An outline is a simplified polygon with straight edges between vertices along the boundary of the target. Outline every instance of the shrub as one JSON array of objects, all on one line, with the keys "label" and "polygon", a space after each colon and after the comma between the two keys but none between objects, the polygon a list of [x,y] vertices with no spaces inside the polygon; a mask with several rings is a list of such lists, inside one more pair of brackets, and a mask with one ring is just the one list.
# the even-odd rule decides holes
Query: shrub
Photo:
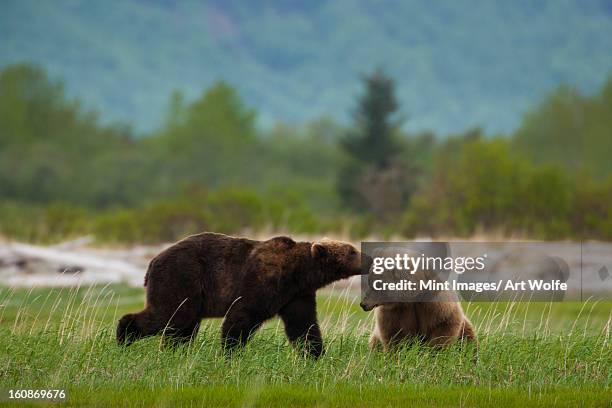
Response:
[{"label": "shrub", "polygon": [[477,140],[463,144],[455,157],[439,155],[430,181],[424,185],[413,198],[402,219],[401,228],[405,235],[427,234],[431,235],[452,234],[460,236],[469,236],[479,229],[516,233],[539,239],[556,239],[575,238],[608,239],[612,236],[612,214],[609,203],[612,198],[612,181],[602,182],[587,176],[571,177],[563,169],[550,165],[534,165],[510,149],[505,139]]},{"label": "shrub", "polygon": [[90,233],[89,216],[85,209],[65,203],[52,203],[45,207],[36,206],[18,202],[7,201],[0,204],[0,233],[13,238],[26,241],[46,243],[55,242],[77,236]]}]

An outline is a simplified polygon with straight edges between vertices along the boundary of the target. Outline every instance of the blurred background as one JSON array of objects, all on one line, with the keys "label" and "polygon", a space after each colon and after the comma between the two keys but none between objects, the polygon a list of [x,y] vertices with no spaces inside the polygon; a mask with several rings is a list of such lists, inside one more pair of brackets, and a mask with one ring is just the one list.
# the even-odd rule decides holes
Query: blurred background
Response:
[{"label": "blurred background", "polygon": [[327,235],[357,240],[369,237],[509,237],[554,240],[612,240],[612,3],[606,0],[518,2],[428,1],[120,1],[0,1],[0,236],[3,240],[50,244],[87,236],[100,245],[157,244],[205,230],[261,237],[280,232],[304,236]]},{"label": "blurred background", "polygon": [[[610,400],[612,289],[612,0],[397,0],[194,1],[188,0],[0,0],[0,351],[0,390],[67,389],[70,405],[144,406],[178,405],[204,398],[198,405],[273,405],[276,392],[285,404],[398,405],[400,393],[429,406],[514,404],[603,406]],[[304,241],[327,237],[351,241],[378,240],[507,241],[546,240],[547,255],[559,255],[571,274],[570,284],[580,282],[580,296],[569,292],[565,302],[462,302],[479,335],[478,358],[462,345],[444,351],[409,345],[398,358],[366,351],[374,317],[360,309],[360,278],[340,281],[317,293],[317,309],[329,357],[312,365],[288,348],[279,319],[268,321],[239,360],[222,359],[218,320],[204,320],[195,346],[176,354],[155,337],[124,349],[115,347],[115,324],[121,315],[143,309],[143,277],[150,259],[174,241],[203,230],[263,239],[282,233]],[[533,271],[538,258],[510,245],[492,271]],[[548,257],[539,279],[562,264]]]}]

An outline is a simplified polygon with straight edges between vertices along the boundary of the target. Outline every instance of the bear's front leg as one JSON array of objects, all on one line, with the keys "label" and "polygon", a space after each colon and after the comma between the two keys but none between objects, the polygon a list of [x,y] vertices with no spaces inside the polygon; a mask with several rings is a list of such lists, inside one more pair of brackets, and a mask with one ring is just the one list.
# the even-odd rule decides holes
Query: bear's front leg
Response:
[{"label": "bear's front leg", "polygon": [[233,305],[226,315],[222,325],[221,333],[222,341],[222,345],[226,352],[230,353],[238,346],[244,346],[252,335],[262,324],[262,323],[270,317],[257,312],[257,307],[250,307],[246,304],[238,304]]},{"label": "bear's front leg", "polygon": [[312,293],[302,294],[292,300],[280,310],[279,314],[284,322],[286,335],[293,346],[303,346],[307,354],[312,357],[317,358],[324,353],[323,343],[320,329],[317,321],[316,306],[316,296],[314,292]]}]

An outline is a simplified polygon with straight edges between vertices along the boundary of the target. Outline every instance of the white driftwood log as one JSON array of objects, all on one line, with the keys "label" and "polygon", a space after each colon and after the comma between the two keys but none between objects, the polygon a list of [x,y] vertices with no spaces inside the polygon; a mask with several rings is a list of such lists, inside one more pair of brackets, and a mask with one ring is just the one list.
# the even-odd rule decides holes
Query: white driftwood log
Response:
[{"label": "white driftwood log", "polygon": [[10,243],[0,249],[0,267],[3,271],[0,275],[0,284],[15,286],[30,286],[34,285],[57,286],[67,286],[81,284],[108,283],[115,283],[124,282],[134,286],[142,286],[145,271],[145,267],[124,260],[114,259],[106,255],[102,256],[75,251],[74,246],[78,246],[77,242],[53,247],[45,247],[20,243]]}]

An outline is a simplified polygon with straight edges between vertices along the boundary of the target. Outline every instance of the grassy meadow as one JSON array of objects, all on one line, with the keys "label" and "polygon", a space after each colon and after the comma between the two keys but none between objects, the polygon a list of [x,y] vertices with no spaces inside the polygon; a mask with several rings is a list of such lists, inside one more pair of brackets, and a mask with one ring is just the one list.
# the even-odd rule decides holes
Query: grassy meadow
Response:
[{"label": "grassy meadow", "polygon": [[357,293],[349,289],[325,289],[319,293],[319,316],[327,352],[318,362],[305,358],[288,345],[279,319],[270,320],[254,337],[245,350],[230,358],[225,357],[220,347],[219,320],[206,320],[194,342],[174,350],[161,347],[160,337],[145,339],[125,349],[116,346],[114,336],[115,322],[123,313],[142,309],[144,297],[143,289],[120,286],[94,286],[85,288],[29,289],[0,288],[0,388],[3,393],[0,404],[22,406],[41,402],[8,400],[7,389],[63,389],[67,391],[66,405],[135,406],[198,405],[215,406],[286,406],[290,405],[387,406],[410,403],[426,406],[469,406],[498,404],[506,406],[610,406],[612,399],[612,350],[609,337],[612,302],[518,303],[480,303],[463,305],[477,327],[479,346],[457,344],[447,349],[438,350],[414,343],[392,353],[368,350],[367,343],[373,324],[373,314],[361,311]]}]

